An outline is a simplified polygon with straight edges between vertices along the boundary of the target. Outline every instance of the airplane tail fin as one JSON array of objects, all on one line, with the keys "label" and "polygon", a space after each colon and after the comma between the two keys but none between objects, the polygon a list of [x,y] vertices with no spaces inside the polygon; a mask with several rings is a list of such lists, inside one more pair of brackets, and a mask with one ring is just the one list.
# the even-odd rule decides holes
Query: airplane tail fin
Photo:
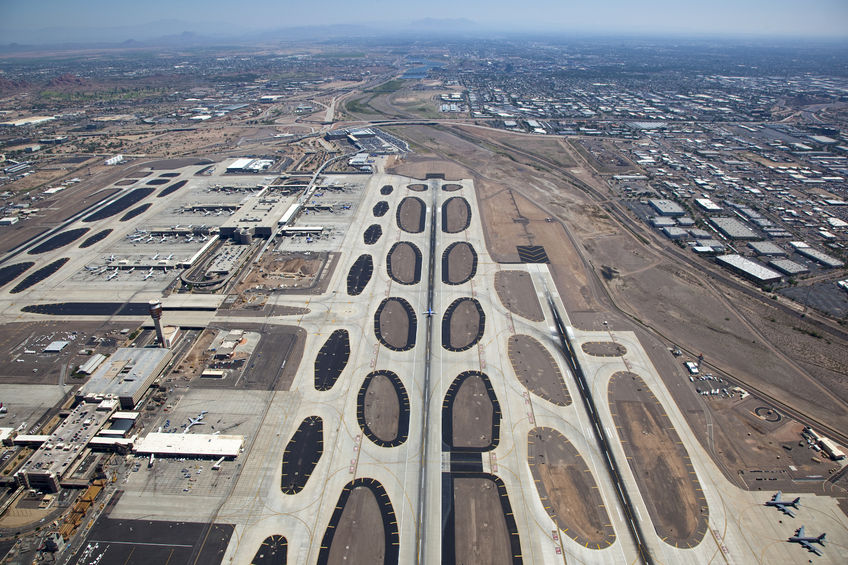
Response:
[{"label": "airplane tail fin", "polygon": [[793,500],[792,505],[797,507],[800,506],[800,497],[797,497]]},{"label": "airplane tail fin", "polygon": [[826,533],[822,533],[817,539],[817,540],[821,545],[825,545]]}]

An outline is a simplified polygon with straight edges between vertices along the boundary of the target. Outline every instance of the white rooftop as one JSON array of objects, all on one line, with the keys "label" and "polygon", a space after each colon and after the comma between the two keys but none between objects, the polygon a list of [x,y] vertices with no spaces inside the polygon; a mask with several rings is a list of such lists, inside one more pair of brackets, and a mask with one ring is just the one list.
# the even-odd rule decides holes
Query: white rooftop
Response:
[{"label": "white rooftop", "polygon": [[134,452],[138,454],[147,455],[151,454],[169,456],[237,457],[241,449],[244,441],[243,435],[227,435],[153,432],[135,443]]}]

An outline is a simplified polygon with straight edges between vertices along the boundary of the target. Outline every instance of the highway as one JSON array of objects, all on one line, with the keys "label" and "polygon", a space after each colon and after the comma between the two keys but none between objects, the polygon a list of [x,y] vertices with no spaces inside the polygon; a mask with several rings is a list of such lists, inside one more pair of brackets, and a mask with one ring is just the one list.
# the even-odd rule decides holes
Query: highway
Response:
[{"label": "highway", "polygon": [[576,357],[569,337],[560,315],[550,294],[546,288],[546,297],[555,322],[563,354],[571,372],[578,386],[584,406],[591,421],[594,434],[599,447],[604,456],[605,464],[616,489],[616,493],[625,515],[628,528],[636,545],[641,562],[647,565],[653,565],[654,562],[649,551],[644,542],[645,538],[635,513],[632,502],[620,473],[615,457],[609,446],[609,440],[597,412],[592,395],[581,367]]}]

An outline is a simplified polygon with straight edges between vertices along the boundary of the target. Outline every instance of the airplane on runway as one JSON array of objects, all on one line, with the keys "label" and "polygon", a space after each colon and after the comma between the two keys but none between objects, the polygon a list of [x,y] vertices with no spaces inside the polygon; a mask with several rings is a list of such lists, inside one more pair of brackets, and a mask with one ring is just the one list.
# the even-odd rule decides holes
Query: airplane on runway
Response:
[{"label": "airplane on runway", "polygon": [[800,505],[800,497],[796,497],[794,500],[790,501],[782,499],[782,492],[778,491],[771,499],[765,503],[766,506],[775,507],[785,514],[795,518],[795,514],[792,509],[798,509]]},{"label": "airplane on runway", "polygon": [[427,310],[422,313],[424,313],[426,317],[431,317],[436,314],[438,313],[431,309],[427,309]]},{"label": "airplane on runway", "polygon": [[794,533],[796,534],[786,540],[792,543],[798,543],[811,552],[821,556],[823,551],[812,544],[817,543],[824,547],[826,534],[824,533],[817,537],[811,537],[805,536],[805,529],[803,525]]}]

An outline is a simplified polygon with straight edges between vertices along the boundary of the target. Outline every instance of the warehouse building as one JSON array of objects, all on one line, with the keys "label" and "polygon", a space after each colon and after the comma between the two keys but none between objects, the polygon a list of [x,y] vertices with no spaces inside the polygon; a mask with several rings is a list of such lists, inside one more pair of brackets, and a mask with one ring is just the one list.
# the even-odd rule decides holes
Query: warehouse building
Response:
[{"label": "warehouse building", "polygon": [[720,233],[729,239],[738,240],[753,240],[760,239],[758,235],[750,228],[741,221],[731,217],[714,217],[709,220]]},{"label": "warehouse building", "polygon": [[806,266],[790,260],[788,259],[777,259],[769,261],[769,266],[773,267],[779,271],[787,275],[792,276],[809,272],[809,270]]},{"label": "warehouse building", "polygon": [[762,241],[748,242],[748,246],[758,254],[756,255],[779,256],[786,255],[786,252],[780,247],[772,242]]},{"label": "warehouse building", "polygon": [[732,271],[758,283],[768,283],[777,281],[783,278],[781,274],[758,263],[736,254],[721,255],[716,258],[719,263]]},{"label": "warehouse building", "polygon": [[799,241],[794,241],[789,244],[800,254],[819,263],[824,266],[830,268],[838,268],[844,266],[844,262],[831,256],[817,250],[809,246],[807,243]]},{"label": "warehouse building", "polygon": [[110,358],[102,363],[88,381],[76,392],[76,398],[81,401],[89,401],[110,396],[118,399],[122,409],[132,409],[172,358],[171,350],[164,348],[119,348]]},{"label": "warehouse building", "polygon": [[649,203],[659,215],[667,217],[676,217],[683,216],[685,213],[684,209],[673,201],[662,199],[650,199]]}]

